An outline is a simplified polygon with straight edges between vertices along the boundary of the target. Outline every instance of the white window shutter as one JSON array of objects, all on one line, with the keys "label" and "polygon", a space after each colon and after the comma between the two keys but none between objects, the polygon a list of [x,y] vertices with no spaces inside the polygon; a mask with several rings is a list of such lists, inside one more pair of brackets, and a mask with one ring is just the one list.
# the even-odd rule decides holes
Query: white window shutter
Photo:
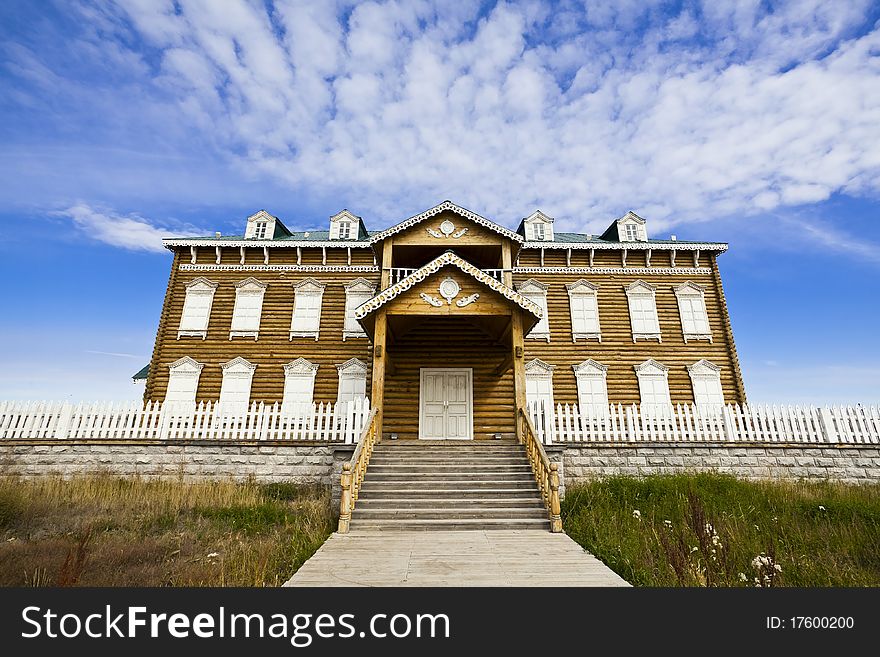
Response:
[{"label": "white window shutter", "polygon": [[291,322],[290,337],[314,337],[316,341],[319,337],[320,319],[324,286],[316,281],[305,281],[295,288],[295,296],[293,313]]},{"label": "white window shutter", "polygon": [[247,412],[250,401],[251,385],[256,366],[241,357],[237,357],[222,366],[223,371],[219,403],[222,413],[229,415],[239,415]]},{"label": "white window shutter", "polygon": [[219,285],[200,277],[187,284],[183,308],[177,335],[178,339],[184,336],[206,337],[212,304],[215,291]]}]

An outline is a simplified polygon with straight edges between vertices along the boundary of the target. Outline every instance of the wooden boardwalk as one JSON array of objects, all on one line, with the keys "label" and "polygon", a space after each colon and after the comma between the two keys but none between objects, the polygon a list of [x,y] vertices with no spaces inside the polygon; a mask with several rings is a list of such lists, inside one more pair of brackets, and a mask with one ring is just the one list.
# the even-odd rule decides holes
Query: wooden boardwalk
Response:
[{"label": "wooden boardwalk", "polygon": [[347,534],[333,534],[284,586],[630,586],[627,582],[565,535],[536,530],[442,531],[415,531],[392,532],[354,531]]}]

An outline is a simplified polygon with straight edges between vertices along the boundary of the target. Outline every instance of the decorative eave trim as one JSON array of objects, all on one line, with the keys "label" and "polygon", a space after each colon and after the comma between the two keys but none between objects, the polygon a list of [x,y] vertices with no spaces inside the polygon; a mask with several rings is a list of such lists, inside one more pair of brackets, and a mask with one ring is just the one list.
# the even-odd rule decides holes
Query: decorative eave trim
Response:
[{"label": "decorative eave trim", "polygon": [[624,215],[616,220],[615,221],[619,224],[624,221],[634,221],[641,225],[646,225],[646,220],[638,215],[634,212],[630,210]]},{"label": "decorative eave trim", "polygon": [[362,304],[355,309],[355,318],[360,320],[422,281],[445,266],[452,265],[474,278],[494,291],[528,311],[538,318],[542,318],[542,310],[540,306],[463,259],[451,251],[447,251],[442,254],[421,268],[417,270],[394,285],[387,288],[371,299]]},{"label": "decorative eave trim", "polygon": [[171,251],[176,247],[234,247],[271,248],[275,247],[282,248],[308,247],[323,248],[372,248],[372,243],[367,240],[286,240],[266,239],[262,240],[248,239],[233,239],[228,240],[213,238],[168,238],[162,240],[163,246]]},{"label": "decorative eave trim", "polygon": [[330,217],[328,221],[333,222],[344,220],[352,221],[356,223],[362,221],[362,218],[354,214],[350,211],[346,209],[343,209]]},{"label": "decorative eave trim", "polygon": [[390,236],[405,230],[444,211],[451,211],[461,216],[519,243],[523,242],[524,238],[519,234],[458,205],[447,200],[419,214],[413,216],[393,226],[374,235],[369,238],[370,244],[374,244],[383,240]]},{"label": "decorative eave trim", "polygon": [[527,217],[523,218],[523,222],[528,223],[532,223],[536,221],[541,221],[545,223],[554,223],[555,219],[544,213],[539,209],[537,209]]},{"label": "decorative eave trim", "polygon": [[205,364],[199,362],[188,356],[185,356],[181,358],[168,365],[169,369],[175,369],[184,365],[187,365],[195,369],[200,372],[204,368]]},{"label": "decorative eave trim", "polygon": [[572,365],[572,368],[576,376],[579,374],[600,374],[604,376],[607,372],[608,366],[600,363],[592,359],[588,359],[580,363]]},{"label": "decorative eave trim", "polygon": [[556,366],[548,363],[536,357],[525,364],[524,369],[526,373],[536,370],[540,373],[551,375]]},{"label": "decorative eave trim", "polygon": [[226,363],[220,365],[222,370],[227,370],[231,368],[241,366],[251,371],[253,373],[258,365],[251,363],[244,358],[239,356],[234,358]]},{"label": "decorative eave trim", "polygon": [[665,374],[671,369],[667,366],[654,359],[649,359],[639,364],[633,366],[637,374],[645,373],[647,369],[652,367],[659,370]]},{"label": "decorative eave trim", "polygon": [[569,294],[576,293],[577,288],[587,288],[591,293],[595,293],[599,289],[599,285],[592,283],[584,279],[580,279],[574,282],[566,284],[566,287],[569,293]]},{"label": "decorative eave trim", "polygon": [[185,283],[184,287],[187,289],[196,285],[201,284],[208,286],[216,290],[219,286],[219,283],[211,281],[204,277],[197,277],[186,283]]},{"label": "decorative eave trim", "polygon": [[703,370],[707,369],[716,373],[720,373],[721,367],[705,359],[702,359],[692,364],[686,366],[688,371],[691,376],[700,374],[699,370],[703,369]]},{"label": "decorative eave trim", "polygon": [[662,242],[664,243],[633,241],[635,242],[609,242],[605,241],[591,242],[528,241],[522,244],[522,249],[561,249],[588,250],[592,249],[601,250],[649,250],[672,251],[711,251],[726,252],[730,246],[726,243],[690,243],[686,242],[678,243]]},{"label": "decorative eave trim", "polygon": [[264,290],[268,287],[268,283],[264,283],[253,277],[249,277],[235,284],[236,288],[240,289],[250,285],[258,287]]},{"label": "decorative eave trim", "polygon": [[327,272],[374,273],[380,272],[379,266],[365,265],[306,265],[284,264],[265,265],[199,264],[180,264],[178,268],[182,271],[283,271],[316,273]]},{"label": "decorative eave trim", "polygon": [[319,368],[319,364],[311,362],[304,358],[300,357],[292,361],[283,365],[285,376],[292,374],[301,374],[315,376],[318,368]]}]

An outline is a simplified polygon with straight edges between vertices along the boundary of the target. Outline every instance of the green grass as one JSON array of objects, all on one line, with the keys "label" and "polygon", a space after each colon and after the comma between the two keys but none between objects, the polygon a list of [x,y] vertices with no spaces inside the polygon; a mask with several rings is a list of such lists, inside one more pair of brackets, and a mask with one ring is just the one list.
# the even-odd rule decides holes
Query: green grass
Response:
[{"label": "green grass", "polygon": [[334,529],[329,488],[281,483],[259,485],[255,482],[162,480],[104,477],[18,479],[10,477],[0,478],[0,585],[165,586],[274,586],[282,584],[315,552]]},{"label": "green grass", "polygon": [[[567,488],[562,512],[565,530],[572,538],[635,586],[752,586],[759,585],[807,587],[828,586],[880,586],[880,485],[854,486],[828,482],[751,482],[715,474],[656,476],[643,478],[613,477]],[[753,563],[761,555],[773,560]]]}]

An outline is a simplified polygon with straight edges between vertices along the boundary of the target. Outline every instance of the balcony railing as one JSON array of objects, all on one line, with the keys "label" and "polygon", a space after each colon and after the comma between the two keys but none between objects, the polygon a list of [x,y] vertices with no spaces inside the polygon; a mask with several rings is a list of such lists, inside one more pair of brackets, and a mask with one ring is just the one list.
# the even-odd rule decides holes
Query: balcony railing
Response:
[{"label": "balcony railing", "polygon": [[[413,273],[418,270],[415,268],[391,268],[391,272],[390,285],[394,285]],[[505,270],[503,269],[492,268],[490,269],[482,269],[482,271],[498,281],[503,283],[504,281],[503,275]]]}]

